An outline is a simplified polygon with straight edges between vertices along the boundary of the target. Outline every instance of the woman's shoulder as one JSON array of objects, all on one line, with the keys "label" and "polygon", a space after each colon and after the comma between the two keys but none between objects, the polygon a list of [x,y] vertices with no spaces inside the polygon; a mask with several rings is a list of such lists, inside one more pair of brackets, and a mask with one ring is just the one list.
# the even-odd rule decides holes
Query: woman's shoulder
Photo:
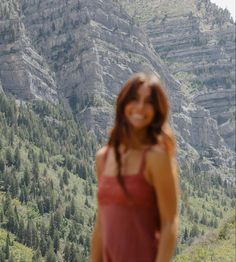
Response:
[{"label": "woman's shoulder", "polygon": [[100,161],[98,160],[103,159],[108,149],[108,145],[106,145],[101,148],[96,152],[96,160]]},{"label": "woman's shoulder", "polygon": [[105,157],[108,147],[107,145],[99,149],[96,153],[96,174],[98,179],[99,179],[103,169],[104,161]]},{"label": "woman's shoulder", "polygon": [[154,145],[153,145],[149,148],[148,153],[149,156],[153,157],[157,156],[156,157],[158,156],[165,155],[167,154],[167,152],[163,145],[156,144]]},{"label": "woman's shoulder", "polygon": [[155,165],[153,166],[161,165],[170,161],[171,161],[172,157],[167,151],[164,146],[156,144],[156,145],[151,146],[149,150],[148,149],[147,158],[148,165]]}]

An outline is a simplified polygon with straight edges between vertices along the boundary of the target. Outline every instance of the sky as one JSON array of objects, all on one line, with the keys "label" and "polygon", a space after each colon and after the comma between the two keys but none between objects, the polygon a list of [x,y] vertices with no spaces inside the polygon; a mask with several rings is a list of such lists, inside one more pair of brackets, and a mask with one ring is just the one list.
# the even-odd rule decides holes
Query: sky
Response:
[{"label": "sky", "polygon": [[234,22],[235,20],[235,0],[212,0],[210,1],[216,4],[220,7],[224,9],[225,8],[226,8],[230,11],[232,18],[233,16]]}]

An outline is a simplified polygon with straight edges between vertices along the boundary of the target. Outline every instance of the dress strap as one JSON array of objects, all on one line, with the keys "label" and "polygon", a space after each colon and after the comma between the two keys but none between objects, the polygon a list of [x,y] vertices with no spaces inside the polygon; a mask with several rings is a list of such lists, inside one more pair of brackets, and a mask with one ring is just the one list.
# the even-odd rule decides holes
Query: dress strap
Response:
[{"label": "dress strap", "polygon": [[138,174],[142,174],[145,168],[146,162],[146,155],[148,151],[150,148],[151,147],[149,147],[145,149],[142,154],[141,162]]}]

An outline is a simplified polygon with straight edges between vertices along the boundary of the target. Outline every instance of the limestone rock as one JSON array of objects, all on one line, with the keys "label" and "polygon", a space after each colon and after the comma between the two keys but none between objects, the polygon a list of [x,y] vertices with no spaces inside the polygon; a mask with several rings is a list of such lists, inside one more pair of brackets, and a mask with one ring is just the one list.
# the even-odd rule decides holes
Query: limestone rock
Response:
[{"label": "limestone rock", "polygon": [[143,30],[147,35],[156,50],[161,57],[167,64],[172,74],[180,81],[182,91],[187,94],[191,94],[194,103],[202,106],[210,111],[211,117],[217,120],[220,129],[220,133],[227,143],[230,148],[235,149],[235,142],[234,140],[235,124],[234,116],[235,108],[235,24],[227,10],[220,9],[214,4],[207,0],[171,0],[167,1],[161,0],[144,1],[136,0],[122,0],[123,6],[127,7],[130,14],[136,22],[140,24]]},{"label": "limestone rock", "polygon": [[[0,33],[1,37],[0,44],[0,77],[4,91],[13,94],[18,98],[27,100],[38,99],[44,99],[56,103],[58,99],[56,89],[56,84],[46,63],[43,59],[32,46],[30,40],[27,36],[24,25],[20,19],[17,1],[15,1],[15,5],[11,5],[5,0],[0,4],[0,8],[3,13],[3,19],[0,24]],[[7,4],[12,8],[6,9]]]}]

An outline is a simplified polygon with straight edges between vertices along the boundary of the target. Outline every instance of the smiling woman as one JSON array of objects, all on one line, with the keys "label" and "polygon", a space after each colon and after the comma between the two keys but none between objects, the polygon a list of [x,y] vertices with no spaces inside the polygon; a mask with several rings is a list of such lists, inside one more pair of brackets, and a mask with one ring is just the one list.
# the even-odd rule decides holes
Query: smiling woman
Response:
[{"label": "smiling woman", "polygon": [[142,84],[139,88],[136,95],[134,97],[130,102],[126,105],[124,113],[125,117],[130,124],[134,131],[137,129],[138,130],[142,129],[148,126],[152,122],[154,115],[154,109],[152,105],[151,92],[150,87],[149,89],[148,85]]},{"label": "smiling woman", "polygon": [[152,74],[139,73],[130,78],[125,84],[117,98],[115,125],[111,132],[107,145],[98,151],[96,155],[96,172],[98,180],[98,209],[92,238],[91,261],[118,262],[133,261],[154,262],[170,262],[175,247],[177,227],[177,208],[178,186],[175,157],[175,139],[167,123],[169,108],[167,97],[158,78]]}]

